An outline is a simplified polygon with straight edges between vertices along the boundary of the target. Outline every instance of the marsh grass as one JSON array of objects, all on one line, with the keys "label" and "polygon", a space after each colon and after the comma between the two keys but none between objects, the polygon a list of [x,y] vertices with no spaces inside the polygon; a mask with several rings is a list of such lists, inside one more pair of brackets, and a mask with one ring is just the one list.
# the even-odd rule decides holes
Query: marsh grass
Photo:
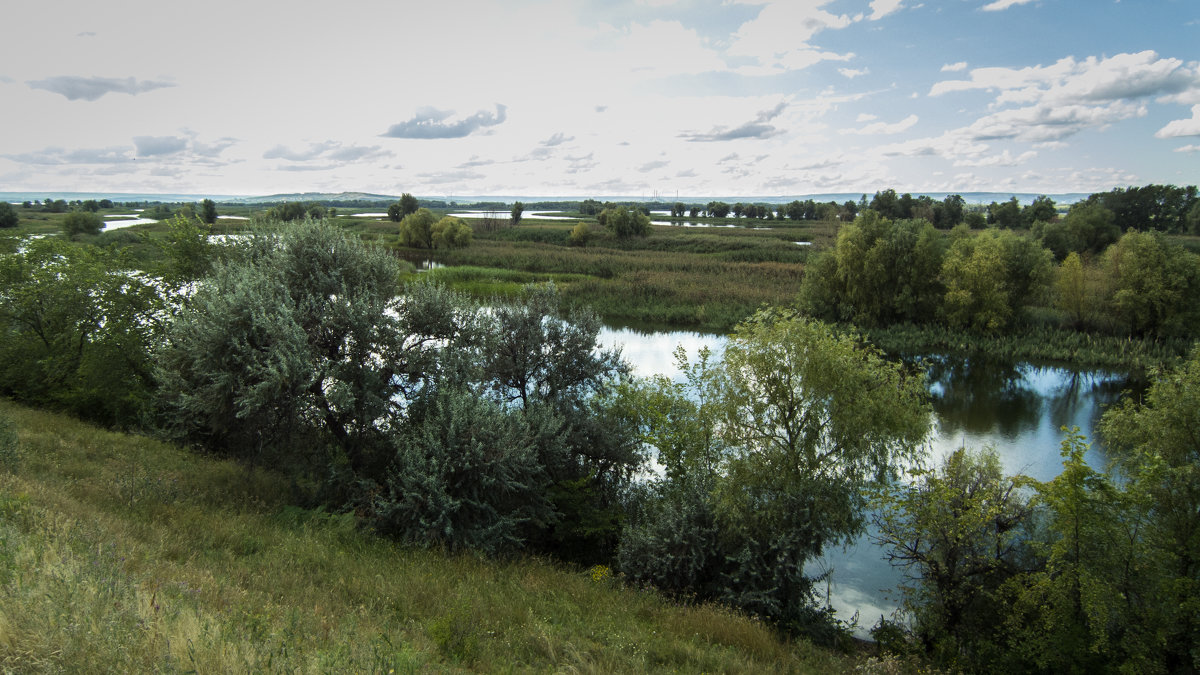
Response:
[{"label": "marsh grass", "polygon": [[623,587],[619,580],[534,559],[500,561],[402,548],[356,529],[354,517],[288,506],[292,489],[281,476],[194,454],[153,440],[99,430],[72,419],[0,401],[0,416],[12,419],[19,437],[19,470],[0,473],[0,672],[420,672],[450,670],[494,672],[849,672],[856,659],[781,639],[768,627],[722,607],[677,605],[651,593]]}]

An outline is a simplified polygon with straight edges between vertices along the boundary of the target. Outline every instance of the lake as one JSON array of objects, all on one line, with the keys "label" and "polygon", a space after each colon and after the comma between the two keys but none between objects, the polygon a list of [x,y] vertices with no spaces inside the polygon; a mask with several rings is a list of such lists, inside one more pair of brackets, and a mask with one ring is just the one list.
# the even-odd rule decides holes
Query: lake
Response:
[{"label": "lake", "polygon": [[[1123,374],[1048,365],[994,363],[989,361],[934,357],[925,360],[933,410],[928,451],[929,462],[934,464],[958,447],[978,448],[989,445],[996,449],[1006,474],[1022,473],[1045,482],[1061,472],[1061,427],[1079,427],[1093,445],[1085,457],[1092,466],[1101,470],[1108,462],[1102,446],[1092,439],[1103,409],[1117,401],[1129,386],[1129,379]],[[839,618],[848,620],[859,612],[861,635],[883,616],[890,616],[897,606],[898,593],[892,592],[901,581],[901,571],[883,560],[883,549],[869,541],[869,533],[848,547],[838,547],[810,565],[810,573],[832,570],[830,584],[822,590]],[[719,353],[725,342],[724,336],[686,332],[644,332],[630,329],[603,328],[598,340],[606,347],[619,346],[636,375],[680,376],[672,353],[681,344],[692,361],[703,346]]]}]

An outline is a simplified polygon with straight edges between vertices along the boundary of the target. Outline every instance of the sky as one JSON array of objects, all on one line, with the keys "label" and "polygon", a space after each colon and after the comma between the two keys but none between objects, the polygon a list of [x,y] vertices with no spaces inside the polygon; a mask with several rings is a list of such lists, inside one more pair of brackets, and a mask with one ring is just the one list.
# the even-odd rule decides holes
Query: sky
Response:
[{"label": "sky", "polygon": [[0,54],[0,191],[157,192],[228,195],[355,191],[434,198],[459,195],[618,196],[677,198],[780,196],[893,189],[915,192],[1096,192],[1127,185],[1200,183],[1200,0],[491,0],[290,2],[211,0],[203,3],[107,1],[9,0]]}]

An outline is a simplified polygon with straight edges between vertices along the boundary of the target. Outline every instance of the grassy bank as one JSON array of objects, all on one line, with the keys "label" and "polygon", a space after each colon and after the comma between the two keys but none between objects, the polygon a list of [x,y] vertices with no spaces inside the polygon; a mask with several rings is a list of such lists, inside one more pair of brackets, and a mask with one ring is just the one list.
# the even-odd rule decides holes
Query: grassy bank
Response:
[{"label": "grassy bank", "polygon": [[719,607],[675,605],[652,593],[628,589],[601,571],[574,571],[542,560],[491,561],[401,548],[355,529],[353,518],[288,507],[290,487],[277,475],[199,456],[146,438],[102,431],[72,419],[0,401],[0,416],[14,421],[20,438],[17,467],[0,466],[0,670],[19,672],[420,672],[433,670],[627,672],[848,672],[873,663],[782,640],[764,625]]}]

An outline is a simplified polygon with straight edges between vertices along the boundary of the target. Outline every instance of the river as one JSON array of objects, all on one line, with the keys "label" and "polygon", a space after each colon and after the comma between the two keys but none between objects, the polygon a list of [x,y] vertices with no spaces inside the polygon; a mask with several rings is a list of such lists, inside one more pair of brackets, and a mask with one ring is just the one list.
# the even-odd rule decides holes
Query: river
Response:
[{"label": "river", "polygon": [[[1045,365],[996,363],[979,360],[927,358],[927,381],[933,408],[928,456],[931,465],[959,447],[994,447],[1007,474],[1021,473],[1045,482],[1061,472],[1061,427],[1078,427],[1094,445],[1085,457],[1093,467],[1103,468],[1107,461],[1102,445],[1094,440],[1096,426],[1104,408],[1118,400],[1130,381],[1121,374]],[[848,547],[834,549],[809,566],[812,573],[831,570],[829,584],[822,589],[840,619],[849,620],[858,612],[860,634],[896,609],[901,572],[883,559],[883,550],[869,540],[869,533]],[[672,352],[682,344],[692,361],[703,346],[719,353],[726,340],[721,336],[684,332],[644,332],[628,329],[604,328],[599,339],[604,346],[619,346],[636,375],[679,377]]]}]

